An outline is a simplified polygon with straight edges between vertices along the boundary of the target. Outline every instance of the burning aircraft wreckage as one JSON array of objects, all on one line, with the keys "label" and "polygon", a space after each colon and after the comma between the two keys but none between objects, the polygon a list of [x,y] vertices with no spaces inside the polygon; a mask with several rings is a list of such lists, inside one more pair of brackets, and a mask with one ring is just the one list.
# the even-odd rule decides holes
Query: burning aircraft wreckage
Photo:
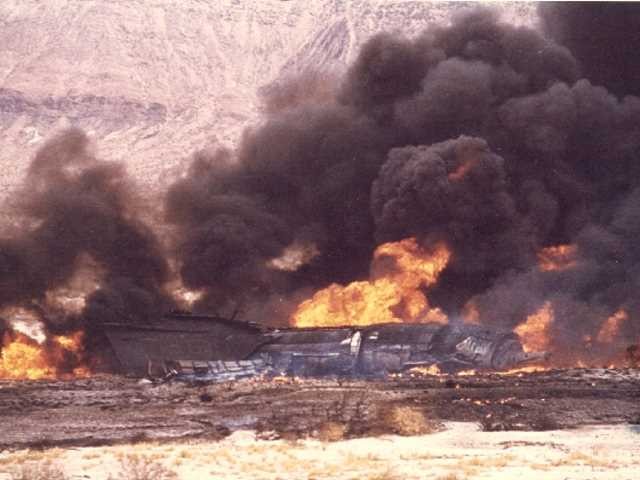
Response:
[{"label": "burning aircraft wreckage", "polygon": [[287,375],[305,377],[337,376],[346,377],[378,377],[418,368],[429,368],[448,373],[470,370],[505,370],[546,360],[547,352],[537,351],[522,344],[520,334],[469,323],[452,324],[440,309],[431,307],[422,288],[434,284],[449,261],[450,251],[443,243],[429,249],[421,247],[415,238],[379,245],[374,253],[369,280],[353,282],[346,286],[332,284],[299,305],[289,320],[293,327],[275,328],[259,323],[242,322],[215,316],[182,314],[167,315],[159,324],[140,325],[123,323],[105,323],[104,329],[122,369],[127,373],[183,379],[220,381],[260,375]]},{"label": "burning aircraft wreckage", "polygon": [[275,329],[216,317],[178,314],[172,314],[159,327],[124,324],[107,324],[107,334],[123,370],[131,374],[163,375],[180,379],[222,381],[258,375],[327,376],[378,376],[406,371],[418,367],[437,367],[439,371],[453,373],[465,370],[505,370],[544,360],[547,352],[525,352],[517,335],[474,325],[444,325],[436,323],[416,324],[383,324],[360,327],[296,328]]}]

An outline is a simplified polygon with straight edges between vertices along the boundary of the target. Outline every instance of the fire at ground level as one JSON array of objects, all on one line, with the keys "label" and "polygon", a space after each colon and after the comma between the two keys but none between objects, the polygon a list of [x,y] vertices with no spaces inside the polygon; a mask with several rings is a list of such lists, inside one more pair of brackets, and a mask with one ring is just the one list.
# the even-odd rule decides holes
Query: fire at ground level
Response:
[{"label": "fire at ground level", "polygon": [[[298,305],[286,329],[211,315],[192,314],[179,310],[149,319],[119,316],[58,336],[47,330],[45,318],[22,307],[12,307],[4,311],[12,321],[0,321],[0,379],[35,379],[76,377],[101,372],[147,375],[207,376],[210,380],[219,381],[265,373],[315,377],[324,375],[367,376],[401,372],[418,366],[451,373],[467,370],[503,371],[526,364],[539,363],[557,368],[607,366],[614,368],[638,366],[640,353],[635,329],[626,310],[619,308],[586,330],[569,328],[556,323],[554,302],[546,301],[516,325],[504,330],[482,322],[477,305],[471,300],[462,313],[451,321],[441,309],[430,307],[421,287],[433,283],[451,255],[444,245],[437,246],[434,251],[421,249],[414,237],[381,245],[374,252],[372,271],[380,270],[373,280],[353,282],[345,287],[333,284]],[[541,271],[562,270],[566,264],[554,262],[573,252],[573,248],[559,246],[546,250]],[[383,258],[394,258],[394,268],[375,266]],[[20,325],[28,330],[27,335],[20,332]]]},{"label": "fire at ground level", "polygon": [[18,449],[28,447],[83,446],[188,438],[219,439],[237,430],[253,430],[270,438],[301,438],[314,436],[329,422],[341,425],[346,438],[394,433],[394,425],[387,421],[386,413],[398,407],[410,407],[435,424],[445,421],[475,422],[485,431],[508,430],[541,430],[564,429],[596,424],[617,424],[636,425],[640,423],[640,372],[636,369],[566,369],[532,373],[455,375],[405,375],[376,380],[299,379],[286,377],[245,379],[240,381],[210,384],[172,382],[155,384],[119,376],[97,376],[67,381],[0,381],[0,449]]}]

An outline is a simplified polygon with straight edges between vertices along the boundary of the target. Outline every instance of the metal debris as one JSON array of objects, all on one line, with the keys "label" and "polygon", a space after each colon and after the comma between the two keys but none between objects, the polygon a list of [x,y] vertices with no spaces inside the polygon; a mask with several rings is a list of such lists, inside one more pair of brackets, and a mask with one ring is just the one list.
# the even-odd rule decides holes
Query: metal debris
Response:
[{"label": "metal debris", "polygon": [[161,327],[142,325],[108,324],[105,330],[124,372],[140,375],[177,377],[192,380],[224,381],[259,375],[287,375],[307,377],[338,376],[381,376],[403,372],[419,366],[436,366],[442,372],[457,372],[470,369],[487,370],[503,370],[543,360],[548,356],[545,352],[525,352],[516,334],[475,325],[444,325],[436,323],[412,324],[383,324],[360,327],[310,328],[270,328],[212,317],[182,315],[163,323]]}]

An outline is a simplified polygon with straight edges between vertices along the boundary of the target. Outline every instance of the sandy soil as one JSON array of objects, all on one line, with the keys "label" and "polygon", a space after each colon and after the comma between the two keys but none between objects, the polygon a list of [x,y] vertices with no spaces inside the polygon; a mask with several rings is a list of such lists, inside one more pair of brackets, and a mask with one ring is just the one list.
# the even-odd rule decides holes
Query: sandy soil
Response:
[{"label": "sandy soil", "polygon": [[22,450],[0,453],[0,480],[11,479],[10,472],[22,465],[38,465],[48,460],[63,469],[69,479],[131,479],[134,471],[154,471],[151,478],[208,479],[445,479],[449,480],[502,478],[509,479],[636,479],[640,470],[640,425],[585,426],[578,429],[541,432],[482,432],[476,423],[448,422],[443,431],[415,437],[385,436],[326,442],[310,439],[292,441],[259,439],[252,431],[238,431],[221,441],[194,441],[61,449],[57,448],[41,451]]}]

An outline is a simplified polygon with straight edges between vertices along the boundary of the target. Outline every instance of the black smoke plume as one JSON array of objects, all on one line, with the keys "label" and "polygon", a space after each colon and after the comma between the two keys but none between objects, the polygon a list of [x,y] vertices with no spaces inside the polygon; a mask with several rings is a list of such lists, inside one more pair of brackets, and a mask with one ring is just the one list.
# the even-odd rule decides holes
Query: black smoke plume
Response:
[{"label": "black smoke plume", "polygon": [[[471,292],[480,290],[490,281],[510,269],[522,269],[532,264],[537,243],[525,215],[518,211],[515,196],[509,188],[504,159],[492,152],[484,139],[461,136],[457,139],[426,146],[396,148],[390,151],[372,188],[372,211],[377,227],[377,241],[391,241],[411,236],[428,237],[432,240],[442,240],[456,252],[443,279],[446,283],[455,285],[455,292],[463,302]],[[433,293],[437,296],[448,293],[448,286]],[[449,309],[457,305],[450,303]]]},{"label": "black smoke plume", "polygon": [[[301,103],[274,111],[263,126],[247,132],[234,160],[198,156],[188,176],[173,187],[167,199],[168,219],[179,226],[181,237],[178,250],[187,286],[240,296],[254,291],[291,291],[293,287],[321,286],[333,281],[346,282],[366,274],[373,249],[379,242],[397,238],[409,232],[428,236],[437,221],[420,212],[403,231],[389,225],[378,215],[381,199],[371,199],[374,180],[382,187],[393,167],[381,169],[391,148],[438,143],[462,134],[492,138],[501,154],[511,136],[501,121],[501,107],[511,99],[541,93],[554,84],[576,81],[578,68],[567,50],[547,41],[532,30],[500,24],[492,10],[478,10],[457,18],[451,27],[428,31],[413,41],[384,33],[371,39],[362,50],[333,99],[321,105]],[[532,256],[532,244],[540,243],[554,222],[546,219],[550,210],[557,210],[557,200],[545,187],[541,171],[527,164],[529,159],[505,158],[498,161],[478,162],[469,178],[485,177],[496,191],[495,206],[500,209],[483,228],[476,238],[473,228],[457,226],[452,218],[449,234],[461,236],[464,227],[468,236],[457,243],[470,251],[474,244],[485,250],[477,265],[465,267],[458,261],[457,276],[474,269],[471,292],[480,291],[505,270],[524,267]],[[292,275],[264,268],[268,261],[299,235],[316,244],[321,254]],[[501,246],[517,247],[498,262],[489,262],[491,242],[499,237]],[[521,198],[506,179],[521,169],[527,197]],[[438,218],[465,215],[444,201]],[[483,190],[479,187],[459,195],[472,205]],[[465,298],[450,301],[459,307]],[[460,182],[468,186],[473,183],[464,177]],[[278,98],[285,96],[280,88]]]},{"label": "black smoke plume", "polygon": [[579,63],[584,76],[597,85],[602,85],[618,96],[640,94],[640,61],[637,56],[640,46],[640,5],[634,2],[542,2],[538,8],[545,31],[559,43],[569,48]]},{"label": "black smoke plume", "polygon": [[[29,167],[25,183],[17,198],[17,211],[22,227],[10,237],[0,240],[0,307],[17,305],[38,312],[47,330],[59,335],[82,327],[86,333],[86,349],[101,347],[97,326],[101,323],[111,321],[149,321],[166,306],[161,288],[168,276],[168,267],[159,244],[149,229],[136,217],[134,197],[122,165],[98,160],[89,152],[87,136],[77,130],[68,130],[49,141],[38,151]],[[82,255],[88,256],[99,266],[102,273],[99,288],[88,296],[85,308],[78,314],[48,311],[46,293],[68,284],[82,261]]]},{"label": "black smoke plume", "polygon": [[[300,101],[304,86],[289,83],[279,89],[264,124],[246,133],[236,154],[199,155],[187,176],[171,189],[167,203],[168,220],[179,227],[178,256],[186,285],[208,292],[208,308],[258,297],[270,304],[275,296],[285,301],[302,288],[313,289],[366,277],[373,248],[380,243],[416,235],[425,245],[444,240],[453,251],[452,260],[428,298],[455,318],[472,299],[484,322],[512,328],[549,301],[554,302],[558,343],[576,345],[579,334],[594,336],[604,319],[621,308],[632,308],[636,301],[633,286],[639,282],[634,239],[634,215],[640,178],[640,98],[615,95],[634,92],[633,85],[623,85],[612,94],[582,74],[588,62],[533,29],[502,24],[491,10],[479,9],[456,16],[450,26],[431,29],[413,40],[390,34],[377,35],[365,44],[334,95],[322,103]],[[299,239],[315,245],[320,254],[294,272],[274,270],[268,261]],[[547,246],[576,244],[576,267],[562,271],[542,271],[538,266],[538,252]],[[628,339],[638,334],[638,318],[630,311],[623,335]]]}]

